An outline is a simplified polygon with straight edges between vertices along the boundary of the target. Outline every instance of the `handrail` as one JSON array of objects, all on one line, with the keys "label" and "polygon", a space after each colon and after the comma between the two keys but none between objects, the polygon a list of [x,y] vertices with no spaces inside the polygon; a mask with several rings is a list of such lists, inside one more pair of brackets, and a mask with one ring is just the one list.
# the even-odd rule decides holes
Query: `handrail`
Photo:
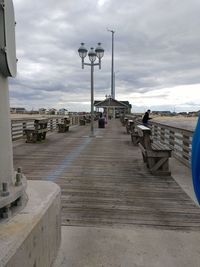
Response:
[{"label": "handrail", "polygon": [[151,126],[153,139],[155,139],[161,142],[166,144],[171,148],[173,152],[173,156],[181,161],[181,162],[190,167],[191,165],[191,159],[192,141],[193,131],[179,128],[177,127],[170,126],[155,122],[151,122],[150,125]]},{"label": "handrail", "polygon": [[[168,145],[172,150],[172,155],[184,164],[189,167],[191,167],[191,158],[192,142],[192,138],[194,131],[190,130],[188,130],[177,127],[167,125],[153,121],[149,121],[149,127],[150,127],[152,131],[152,135],[153,139],[159,141],[164,144]],[[127,116],[130,119],[134,119],[131,115]]]},{"label": "handrail", "polygon": [[[12,140],[14,141],[24,137],[24,130],[27,128],[33,128],[34,124],[34,120],[40,118],[37,116],[29,118],[25,118],[11,119],[11,128]],[[48,118],[48,123],[47,127],[48,131],[53,131],[57,129],[57,124],[62,122],[65,117],[66,119],[66,116],[57,116],[53,115],[55,116],[44,116],[47,120]],[[69,117],[70,121],[70,125],[74,125],[79,124],[79,121],[82,116],[78,115],[70,115]]]},{"label": "handrail", "polygon": [[[192,141],[193,131],[179,128],[178,127],[170,126],[156,122],[152,121],[148,123],[151,128],[153,139],[157,140],[163,143],[168,145],[172,150],[174,157],[178,159],[184,164],[190,167],[191,165],[191,157]],[[13,141],[22,138],[24,135],[24,129],[33,127],[34,122],[35,118],[26,119],[11,119],[11,125],[12,139]],[[53,131],[57,129],[57,124],[62,122],[62,121],[65,116],[57,116],[45,116],[48,120],[48,131]],[[81,115],[69,115],[71,125],[78,125],[80,121]],[[135,117],[128,115],[129,119],[135,119]]]}]

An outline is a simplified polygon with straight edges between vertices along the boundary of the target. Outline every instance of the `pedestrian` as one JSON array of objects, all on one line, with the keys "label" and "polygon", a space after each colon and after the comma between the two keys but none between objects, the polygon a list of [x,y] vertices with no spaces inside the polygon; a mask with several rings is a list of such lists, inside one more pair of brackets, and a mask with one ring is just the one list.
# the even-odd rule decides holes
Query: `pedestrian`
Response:
[{"label": "pedestrian", "polygon": [[151,112],[149,108],[145,113],[142,119],[143,125],[148,126],[148,120],[153,119],[149,117],[150,112]]}]

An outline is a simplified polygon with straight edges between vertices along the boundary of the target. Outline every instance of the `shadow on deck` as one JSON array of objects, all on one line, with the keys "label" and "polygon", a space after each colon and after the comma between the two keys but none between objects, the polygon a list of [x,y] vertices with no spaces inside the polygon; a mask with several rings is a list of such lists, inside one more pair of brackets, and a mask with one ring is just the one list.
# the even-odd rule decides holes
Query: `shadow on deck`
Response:
[{"label": "shadow on deck", "polygon": [[160,177],[151,175],[148,170],[144,166],[139,148],[132,145],[130,136],[125,134],[125,130],[118,120],[111,120],[104,130],[96,128],[95,138],[89,138],[90,126],[83,126],[71,127],[68,133],[56,133],[48,134],[45,142],[38,144],[26,144],[24,140],[18,141],[14,143],[14,161],[15,167],[21,166],[27,178],[27,179],[48,180],[56,182],[61,187],[62,195],[62,225],[81,226],[114,227],[122,228],[143,227],[147,227],[171,230],[200,230],[200,210],[190,198],[182,189],[172,177]]}]

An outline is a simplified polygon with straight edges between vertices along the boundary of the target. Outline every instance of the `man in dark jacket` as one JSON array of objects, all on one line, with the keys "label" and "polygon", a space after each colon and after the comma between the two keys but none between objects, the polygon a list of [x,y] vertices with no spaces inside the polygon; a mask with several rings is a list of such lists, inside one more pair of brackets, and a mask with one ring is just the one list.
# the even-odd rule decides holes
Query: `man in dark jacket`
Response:
[{"label": "man in dark jacket", "polygon": [[149,117],[149,115],[151,111],[149,110],[147,110],[147,113],[146,111],[142,119],[143,124],[146,126],[148,125],[148,120],[153,119]]}]

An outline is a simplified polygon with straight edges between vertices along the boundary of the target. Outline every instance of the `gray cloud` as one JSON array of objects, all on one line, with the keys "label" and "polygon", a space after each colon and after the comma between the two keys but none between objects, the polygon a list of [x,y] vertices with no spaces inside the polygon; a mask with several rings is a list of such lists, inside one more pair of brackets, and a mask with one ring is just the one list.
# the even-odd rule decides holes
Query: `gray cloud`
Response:
[{"label": "gray cloud", "polygon": [[[87,97],[90,102],[90,68],[81,69],[81,63],[77,51],[81,41],[85,41],[88,48],[101,41],[105,50],[105,55],[102,60],[102,70],[95,69],[95,96],[102,99],[105,95],[110,93],[111,43],[111,33],[105,29],[110,28],[115,30],[115,45],[116,97],[124,95],[133,104],[135,99],[129,94],[137,92],[142,99],[144,94],[159,89],[185,85],[200,84],[199,44],[200,40],[200,18],[199,14],[200,4],[198,0],[147,0],[142,1],[138,0],[128,1],[111,0],[99,1],[85,0],[84,2],[80,0],[69,1],[59,0],[55,1],[51,0],[36,1],[13,0],[17,24],[16,31],[18,66],[18,78],[10,80],[11,100],[11,105],[17,104],[22,106],[24,105],[38,107],[45,101],[57,108],[63,104],[77,109],[78,103],[74,104],[74,97],[80,104]],[[85,104],[83,108],[90,107]],[[155,98],[163,97],[154,95]]]}]

